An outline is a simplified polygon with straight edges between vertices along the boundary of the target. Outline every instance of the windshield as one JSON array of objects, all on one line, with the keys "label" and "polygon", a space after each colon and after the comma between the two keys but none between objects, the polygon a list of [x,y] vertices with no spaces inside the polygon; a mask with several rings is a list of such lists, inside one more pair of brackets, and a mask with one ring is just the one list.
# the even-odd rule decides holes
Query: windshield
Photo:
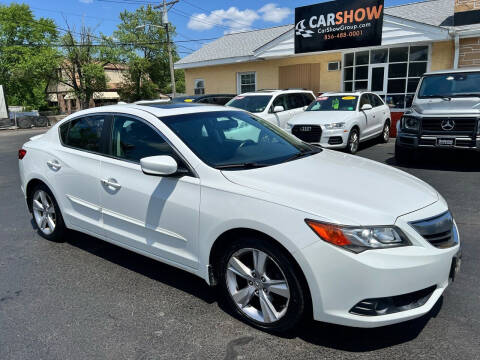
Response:
[{"label": "windshield", "polygon": [[450,97],[473,96],[480,96],[480,73],[455,73],[453,74],[448,74],[430,75],[423,78],[418,95],[419,98],[439,97]]},{"label": "windshield", "polygon": [[358,98],[357,96],[352,96],[323,96],[319,97],[312,103],[308,107],[305,111],[355,111],[356,109]]},{"label": "windshield", "polygon": [[307,144],[266,121],[241,111],[219,111],[217,112],[204,112],[163,117],[161,119],[204,163],[216,168],[249,168],[273,165],[322,151],[320,149]]},{"label": "windshield", "polygon": [[245,110],[254,113],[259,113],[264,111],[272,97],[271,95],[261,95],[243,96],[239,95],[234,98],[227,103],[226,106],[230,106]]}]

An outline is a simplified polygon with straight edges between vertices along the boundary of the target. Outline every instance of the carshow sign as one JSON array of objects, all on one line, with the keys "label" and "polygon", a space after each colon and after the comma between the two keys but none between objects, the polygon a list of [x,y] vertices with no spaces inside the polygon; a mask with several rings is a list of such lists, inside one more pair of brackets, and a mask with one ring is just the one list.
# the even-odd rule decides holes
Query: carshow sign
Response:
[{"label": "carshow sign", "polygon": [[384,0],[339,0],[295,8],[295,53],[302,53],[369,46],[381,45],[383,20]]}]

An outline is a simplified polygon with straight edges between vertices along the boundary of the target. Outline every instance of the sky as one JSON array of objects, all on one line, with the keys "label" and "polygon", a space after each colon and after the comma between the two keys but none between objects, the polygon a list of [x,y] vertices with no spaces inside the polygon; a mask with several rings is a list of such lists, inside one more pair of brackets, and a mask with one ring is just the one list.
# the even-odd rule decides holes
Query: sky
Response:
[{"label": "sky", "polygon": [[[324,1],[312,0],[187,0],[180,0],[168,13],[169,20],[176,28],[177,34],[174,39],[180,56],[183,57],[198,49],[205,43],[232,32],[253,30],[294,23],[294,8]],[[71,25],[79,25],[83,23],[95,29],[96,33],[111,35],[119,21],[119,13],[125,10],[132,11],[145,4],[159,4],[161,1],[137,0],[24,0],[20,1],[0,0],[0,4],[7,5],[13,2],[25,3],[30,6],[36,17],[45,17],[52,18],[59,27],[65,27],[65,20]],[[413,2],[419,0],[385,0],[386,7]]]}]

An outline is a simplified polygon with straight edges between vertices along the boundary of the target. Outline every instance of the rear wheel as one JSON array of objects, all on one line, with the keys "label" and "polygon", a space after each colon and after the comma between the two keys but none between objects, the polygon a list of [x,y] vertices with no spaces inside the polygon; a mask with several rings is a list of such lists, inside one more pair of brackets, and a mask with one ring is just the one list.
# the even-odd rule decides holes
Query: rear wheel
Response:
[{"label": "rear wheel", "polygon": [[390,137],[390,122],[387,120],[384,125],[383,130],[379,137],[379,138],[382,143],[386,143],[389,141]]},{"label": "rear wheel", "polygon": [[353,129],[352,129],[349,135],[347,143],[346,151],[351,154],[355,154],[358,150],[360,141],[359,134],[358,130],[355,128]]},{"label": "rear wheel", "polygon": [[232,242],[224,252],[218,264],[219,274],[219,287],[230,309],[246,322],[260,329],[281,332],[291,329],[300,321],[304,314],[306,305],[306,297],[302,287],[300,278],[295,270],[295,264],[286,255],[283,250],[269,241],[261,238],[254,238],[242,237]]},{"label": "rear wheel", "polygon": [[46,239],[54,241],[61,241],[66,230],[62,215],[55,199],[48,187],[43,184],[39,184],[32,190],[31,203],[32,215],[37,227],[39,234]]}]

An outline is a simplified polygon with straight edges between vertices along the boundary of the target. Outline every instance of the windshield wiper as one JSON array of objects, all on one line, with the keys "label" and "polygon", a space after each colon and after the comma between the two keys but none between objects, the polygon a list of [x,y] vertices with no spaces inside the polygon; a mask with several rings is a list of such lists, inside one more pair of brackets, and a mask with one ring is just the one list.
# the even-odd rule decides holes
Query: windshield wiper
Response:
[{"label": "windshield wiper", "polygon": [[461,94],[454,94],[450,96],[452,97],[480,97],[480,93],[467,93],[463,94],[459,93]]},{"label": "windshield wiper", "polygon": [[252,162],[246,162],[244,163],[236,163],[226,164],[222,164],[215,166],[215,169],[227,169],[242,168],[246,169],[257,168],[268,166],[270,165],[268,164]]},{"label": "windshield wiper", "polygon": [[440,95],[434,94],[436,95],[429,95],[420,97],[423,98],[440,98],[447,101],[451,101],[451,95]]},{"label": "windshield wiper", "polygon": [[291,161],[305,156],[312,155],[318,153],[322,151],[321,149],[310,149],[312,150],[301,151],[288,158],[283,162],[286,162]]}]

